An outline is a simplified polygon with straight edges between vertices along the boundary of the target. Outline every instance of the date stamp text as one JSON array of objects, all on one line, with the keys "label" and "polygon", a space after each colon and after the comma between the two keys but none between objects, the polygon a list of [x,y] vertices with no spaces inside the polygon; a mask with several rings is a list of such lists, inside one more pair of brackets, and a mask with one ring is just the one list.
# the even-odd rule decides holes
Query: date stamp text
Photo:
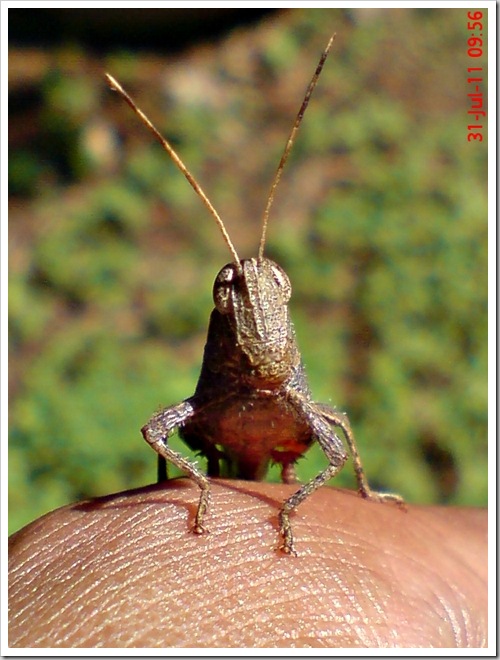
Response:
[{"label": "date stamp text", "polygon": [[467,80],[469,92],[467,95],[469,99],[469,108],[467,113],[469,121],[476,121],[467,126],[468,133],[467,138],[468,142],[475,141],[483,142],[483,131],[486,112],[483,108],[483,91],[482,87],[483,79],[483,68],[481,59],[483,56],[483,11],[469,11],[467,14],[467,28],[469,35],[467,42],[468,49],[466,54],[474,65],[467,68],[468,75]]}]

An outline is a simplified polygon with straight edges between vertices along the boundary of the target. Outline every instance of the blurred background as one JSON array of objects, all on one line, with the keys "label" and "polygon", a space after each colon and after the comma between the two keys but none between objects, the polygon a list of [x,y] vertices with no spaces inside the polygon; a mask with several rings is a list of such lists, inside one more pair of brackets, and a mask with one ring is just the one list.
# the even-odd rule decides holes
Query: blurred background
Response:
[{"label": "blurred background", "polygon": [[[268,235],[267,255],[282,264],[293,284],[291,311],[315,399],[348,411],[368,477],[373,487],[399,492],[410,502],[484,506],[487,499],[487,143],[468,142],[467,9],[376,9],[224,10],[226,9],[9,9],[9,96],[10,416],[9,480],[10,532],[62,504],[154,482],[157,459],[138,431],[157,408],[180,401],[195,392],[209,317],[213,279],[231,257],[210,215],[179,172],[119,96],[108,89],[102,74],[108,70],[125,86],[178,151],[223,218],[241,257],[255,256],[270,184],[305,90],[330,35],[338,35],[302,125],[275,200]],[[316,446],[297,465],[301,480],[314,476],[327,462]],[[334,481],[336,486],[355,487],[350,463]],[[171,445],[190,455],[176,436]],[[271,468],[268,479],[279,480],[278,469]]]}]

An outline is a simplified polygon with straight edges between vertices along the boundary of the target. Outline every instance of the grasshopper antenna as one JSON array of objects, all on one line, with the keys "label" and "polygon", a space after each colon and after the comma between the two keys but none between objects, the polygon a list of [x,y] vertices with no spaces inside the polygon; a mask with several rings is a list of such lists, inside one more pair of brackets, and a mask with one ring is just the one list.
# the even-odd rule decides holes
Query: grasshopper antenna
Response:
[{"label": "grasshopper antenna", "polygon": [[266,207],[264,212],[262,226],[262,232],[257,259],[262,260],[263,258],[269,215],[272,204],[274,200],[274,195],[280,181],[282,173],[295,139],[296,134],[299,128],[311,96],[316,86],[319,77],[336,35],[335,32],[330,39],[321,57],[314,74],[308,87],[303,101],[290,134],[276,172],[270,191]]},{"label": "grasshopper antenna", "polygon": [[160,133],[149,119],[136,104],[119,83],[110,74],[106,73],[105,76],[110,87],[114,91],[118,92],[127,103],[138,116],[143,123],[160,143],[167,152],[177,167],[183,174],[209,211],[214,218],[233,257],[237,269],[241,272],[241,266],[239,257],[222,220],[203,190],[189,171],[171,145]]}]

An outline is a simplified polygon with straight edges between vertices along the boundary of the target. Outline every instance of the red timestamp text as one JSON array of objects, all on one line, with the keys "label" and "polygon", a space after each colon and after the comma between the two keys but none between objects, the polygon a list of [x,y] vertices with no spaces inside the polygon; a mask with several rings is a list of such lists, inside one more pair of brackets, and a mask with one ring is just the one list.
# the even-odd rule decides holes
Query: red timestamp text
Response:
[{"label": "red timestamp text", "polygon": [[483,78],[483,68],[480,64],[480,59],[483,55],[483,46],[484,42],[483,37],[483,11],[469,11],[467,14],[467,29],[469,33],[467,44],[468,48],[467,53],[468,57],[475,59],[474,65],[467,68],[468,75],[467,80],[469,91],[467,95],[469,99],[468,119],[476,121],[467,126],[467,138],[468,142],[475,141],[483,142],[483,129],[486,112],[483,108],[483,92],[482,88]]}]

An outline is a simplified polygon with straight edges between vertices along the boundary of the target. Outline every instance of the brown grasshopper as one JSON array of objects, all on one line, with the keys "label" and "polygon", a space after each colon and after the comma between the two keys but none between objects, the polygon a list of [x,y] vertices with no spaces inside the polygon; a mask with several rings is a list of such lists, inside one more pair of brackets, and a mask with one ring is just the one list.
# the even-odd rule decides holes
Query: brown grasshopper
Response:
[{"label": "brown grasshopper", "polygon": [[[205,533],[204,522],[210,500],[210,477],[220,476],[220,460],[228,461],[234,478],[258,480],[263,478],[271,461],[280,465],[283,483],[296,483],[294,464],[315,441],[319,443],[328,460],[328,466],[314,478],[302,486],[284,502],[279,515],[279,528],[282,539],[280,550],[296,555],[289,514],[311,494],[340,471],[348,457],[341,439],[336,432],[337,427],[342,430],[352,457],[360,494],[365,498],[404,504],[399,495],[375,493],[368,485],[347,416],[328,406],[314,402],[309,388],[288,310],[291,288],[289,278],[280,266],[264,256],[264,252],[269,213],[282,172],[304,114],[333,41],[334,34],[322,55],[298,113],[272,184],[263,219],[263,228],[257,258],[240,259],[220,217],[199,185],[170,145],[113,77],[106,73],[109,85],[122,96],[165,149],[212,214],[232,255],[232,261],[223,267],[216,277],[213,289],[215,308],[211,314],[200,377],[194,394],[177,405],[167,407],[154,415],[141,430],[144,438],[159,455],[159,479],[166,478],[166,460],[186,473],[202,490],[193,528],[196,534]],[[205,456],[208,462],[207,476],[194,464],[168,446],[168,437],[176,430],[190,448]]]}]

